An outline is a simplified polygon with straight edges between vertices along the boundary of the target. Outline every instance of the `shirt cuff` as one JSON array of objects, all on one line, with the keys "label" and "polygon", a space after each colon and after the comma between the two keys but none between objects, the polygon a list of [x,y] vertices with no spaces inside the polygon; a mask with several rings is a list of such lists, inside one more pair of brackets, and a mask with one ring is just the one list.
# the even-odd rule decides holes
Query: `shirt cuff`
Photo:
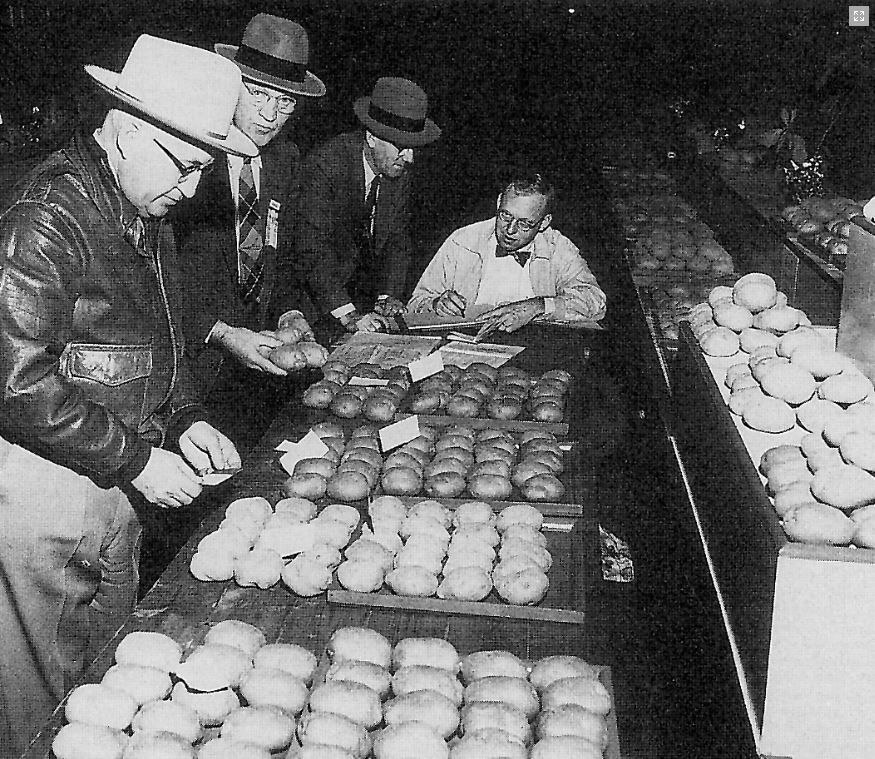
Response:
[{"label": "shirt cuff", "polygon": [[337,319],[340,319],[344,316],[355,311],[355,307],[352,303],[348,303],[344,305],[336,308],[331,311],[330,310],[330,314]]},{"label": "shirt cuff", "polygon": [[544,297],[544,317],[550,316],[555,313],[556,307],[556,301],[555,297]]},{"label": "shirt cuff", "polygon": [[211,344],[211,340],[216,336],[216,332],[219,325],[218,320],[213,326],[205,338],[204,343],[208,345]]}]

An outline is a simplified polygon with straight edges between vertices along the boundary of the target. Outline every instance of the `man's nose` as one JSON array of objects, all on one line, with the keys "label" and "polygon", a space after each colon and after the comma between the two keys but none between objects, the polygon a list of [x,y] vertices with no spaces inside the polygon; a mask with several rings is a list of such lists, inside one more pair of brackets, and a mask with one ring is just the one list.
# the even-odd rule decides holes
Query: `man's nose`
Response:
[{"label": "man's nose", "polygon": [[278,104],[274,99],[270,99],[263,105],[259,108],[259,112],[264,119],[271,122],[275,121],[278,116]]},{"label": "man's nose", "polygon": [[413,148],[405,148],[400,151],[399,155],[403,161],[410,164],[414,164],[414,153]]}]

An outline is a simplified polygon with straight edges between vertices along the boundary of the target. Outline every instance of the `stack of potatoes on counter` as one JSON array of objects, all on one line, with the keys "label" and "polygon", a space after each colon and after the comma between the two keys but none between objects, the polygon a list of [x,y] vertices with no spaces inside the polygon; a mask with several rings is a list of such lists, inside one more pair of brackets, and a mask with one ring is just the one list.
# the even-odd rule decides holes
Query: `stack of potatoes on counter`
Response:
[{"label": "stack of potatoes on counter", "polygon": [[[608,742],[607,716],[612,708],[610,693],[598,679],[599,670],[576,656],[551,656],[536,662],[532,668],[508,651],[481,651],[461,657],[452,644],[440,638],[404,638],[393,647],[385,637],[370,628],[346,627],[334,631],[328,646],[331,663],[324,683],[313,689],[307,710],[298,723],[299,759],[410,759],[481,759],[501,756],[510,759],[587,759],[602,757]],[[324,745],[338,749],[333,753],[315,751]]]},{"label": "stack of potatoes on counter", "polygon": [[439,435],[433,428],[420,428],[421,436],[389,454],[385,461],[380,482],[385,494],[414,496],[422,493],[437,498],[468,496],[488,500],[508,500],[516,485],[525,501],[556,501],[564,495],[565,489],[559,477],[564,468],[562,451],[556,438],[551,432],[542,430],[527,430],[517,434],[506,430],[494,429],[474,430],[463,425],[446,426]]},{"label": "stack of potatoes on counter", "polygon": [[730,255],[716,240],[710,228],[696,219],[696,212],[687,202],[675,196],[645,198],[635,203],[617,202],[615,208],[625,229],[626,237],[632,241],[631,250],[635,272],[667,271],[672,272],[685,272],[707,276],[727,276],[734,272],[734,264]]},{"label": "stack of potatoes on counter", "polygon": [[[232,579],[240,586],[268,589],[281,581],[299,596],[312,596],[324,592],[330,584],[333,571],[341,561],[341,551],[348,543],[360,520],[359,512],[353,507],[345,504],[328,504],[317,514],[317,507],[312,501],[297,497],[281,499],[273,506],[262,496],[237,499],[226,508],[225,517],[218,528],[201,539],[190,563],[190,571],[195,578],[204,581],[224,581]],[[313,546],[303,551],[298,547],[305,541]]]},{"label": "stack of potatoes on counter", "polygon": [[543,514],[529,504],[516,504],[505,507],[497,516],[489,504],[475,501],[462,504],[453,510],[435,500],[422,500],[409,507],[395,496],[381,496],[368,504],[373,531],[364,529],[361,537],[346,548],[344,561],[337,569],[338,582],[348,590],[367,593],[379,591],[385,583],[397,595],[425,597],[434,596],[447,600],[482,601],[494,588],[502,599],[512,604],[535,604],[542,600],[549,586],[547,572],[553,564],[542,529]]},{"label": "stack of potatoes on counter", "polygon": [[707,298],[714,286],[713,279],[706,282],[677,282],[663,286],[651,285],[647,287],[653,306],[653,314],[658,326],[661,336],[670,340],[677,340],[679,335],[679,326],[682,321],[689,321],[692,309]]},{"label": "stack of potatoes on counter", "polygon": [[467,418],[480,417],[503,419],[529,418],[536,421],[549,422],[562,422],[567,394],[572,377],[566,370],[552,369],[535,378],[523,369],[505,366],[497,369],[486,364],[474,363],[464,370],[451,366],[421,382],[410,401],[410,412],[420,414],[443,412],[450,416]]},{"label": "stack of potatoes on counter", "polygon": [[814,237],[816,242],[833,255],[843,256],[848,254],[847,242],[850,226],[850,219],[862,213],[863,204],[847,198],[839,197],[828,198],[812,197],[799,204],[785,207],[782,211],[782,218],[792,226],[794,230],[800,234]]},{"label": "stack of potatoes on counter", "polygon": [[477,499],[508,500],[516,486],[526,501],[556,501],[564,495],[565,489],[559,477],[564,468],[562,451],[555,435],[545,430],[528,430],[518,433],[497,429],[474,430],[463,425],[447,426],[439,433],[435,428],[422,426],[418,437],[389,453],[384,460],[379,450],[377,431],[370,426],[362,426],[353,431],[348,441],[341,426],[325,421],[312,428],[330,449],[323,457],[301,460],[284,484],[285,495],[317,500],[325,496],[344,503],[365,500],[379,484],[384,494],[409,496],[456,497],[467,495]]},{"label": "stack of potatoes on counter", "polygon": [[[392,420],[410,389],[411,383],[406,366],[397,366],[386,369],[371,363],[360,363],[351,366],[341,361],[331,360],[322,365],[323,378],[306,389],[302,398],[303,405],[312,408],[327,409],[340,418],[355,418],[361,415],[372,421],[384,423]],[[365,380],[386,380],[386,385],[354,385],[348,384],[353,376]]]},{"label": "stack of potatoes on counter", "polygon": [[[362,415],[371,421],[382,423],[391,421],[411,390],[410,412],[420,414],[442,412],[451,416],[505,419],[527,418],[547,422],[562,422],[566,399],[572,376],[564,370],[553,369],[536,378],[523,369],[505,366],[497,369],[485,363],[475,363],[464,369],[449,365],[440,372],[424,380],[413,388],[406,367],[400,366],[384,369],[374,364],[362,363],[350,367],[340,361],[330,361],[323,366],[323,378],[306,389],[302,400],[305,406],[329,410],[341,418],[355,418]],[[349,385],[349,380],[354,377],[388,382],[383,386]]]},{"label": "stack of potatoes on counter", "polygon": [[266,759],[292,745],[297,719],[310,699],[310,686],[318,661],[313,652],[294,644],[268,644],[261,629],[239,620],[227,620],[212,626],[201,645],[197,646],[183,659],[183,650],[175,640],[158,632],[132,632],[123,638],[115,653],[116,664],[107,671],[100,683],[82,685],[70,692],[65,708],[67,723],[57,734],[52,747],[56,759]]}]

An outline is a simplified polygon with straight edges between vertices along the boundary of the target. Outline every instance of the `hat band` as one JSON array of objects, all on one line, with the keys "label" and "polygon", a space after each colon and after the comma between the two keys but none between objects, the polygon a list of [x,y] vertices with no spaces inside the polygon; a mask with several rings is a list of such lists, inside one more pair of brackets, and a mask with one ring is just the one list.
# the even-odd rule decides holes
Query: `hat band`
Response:
[{"label": "hat band", "polygon": [[368,116],[374,120],[385,126],[402,131],[414,133],[422,132],[425,127],[425,118],[419,119],[413,119],[401,116],[384,110],[371,102],[368,109]]},{"label": "hat band", "polygon": [[257,70],[270,76],[298,83],[304,83],[307,72],[305,65],[282,59],[243,44],[238,48],[234,59],[237,63]]}]

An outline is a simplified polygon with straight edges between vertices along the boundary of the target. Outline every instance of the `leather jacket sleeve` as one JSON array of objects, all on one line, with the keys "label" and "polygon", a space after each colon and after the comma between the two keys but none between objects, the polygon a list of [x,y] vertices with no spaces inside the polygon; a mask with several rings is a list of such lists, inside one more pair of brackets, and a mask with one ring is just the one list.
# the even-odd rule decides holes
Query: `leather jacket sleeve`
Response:
[{"label": "leather jacket sleeve", "polygon": [[60,373],[59,363],[66,346],[73,340],[73,319],[81,284],[90,262],[89,246],[83,243],[85,233],[69,213],[54,205],[37,201],[22,201],[13,206],[0,220],[0,255],[3,265],[0,281],[0,378],[4,384],[0,406],[0,434],[50,460],[87,475],[102,485],[116,484],[133,479],[147,463],[151,446],[106,407],[87,398],[74,383]]}]

